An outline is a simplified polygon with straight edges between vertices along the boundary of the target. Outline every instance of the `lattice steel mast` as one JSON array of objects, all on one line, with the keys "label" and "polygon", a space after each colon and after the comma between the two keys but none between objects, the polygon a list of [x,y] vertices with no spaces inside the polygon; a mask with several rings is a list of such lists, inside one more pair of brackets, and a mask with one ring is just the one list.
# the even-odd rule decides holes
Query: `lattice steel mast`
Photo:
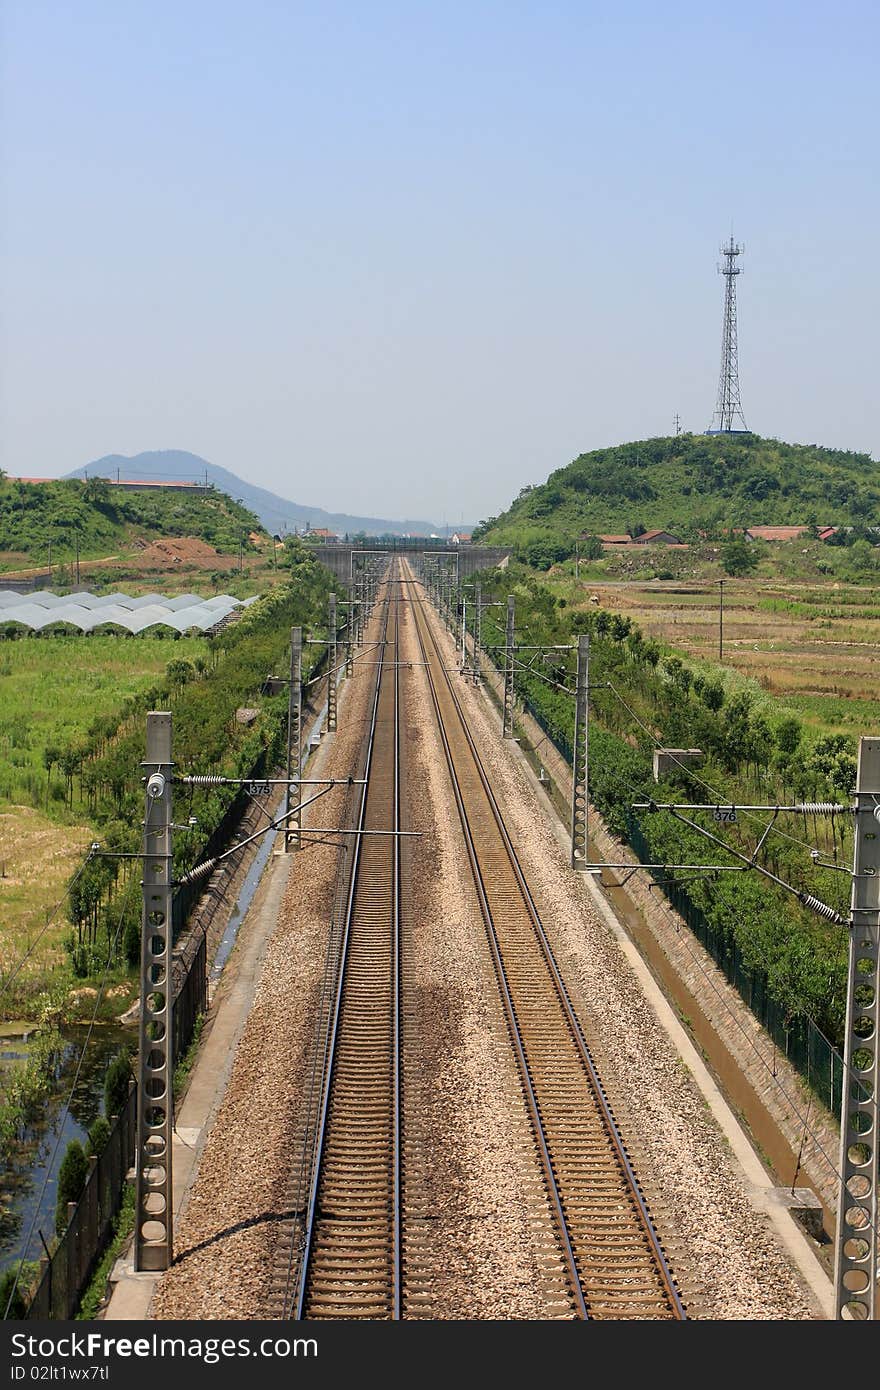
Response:
[{"label": "lattice steel mast", "polygon": [[738,375],[738,349],[736,303],[736,277],[742,272],[735,261],[745,248],[735,243],[732,234],[729,243],[720,248],[725,263],[718,266],[718,270],[725,278],[725,300],[720,377],[716,407],[709,433],[734,432],[748,432],[741,405]]}]

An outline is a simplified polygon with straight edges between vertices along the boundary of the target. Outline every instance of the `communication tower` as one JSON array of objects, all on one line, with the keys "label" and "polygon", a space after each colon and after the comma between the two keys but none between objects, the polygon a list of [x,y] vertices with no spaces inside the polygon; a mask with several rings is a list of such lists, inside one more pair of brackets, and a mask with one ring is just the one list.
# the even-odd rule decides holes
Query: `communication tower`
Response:
[{"label": "communication tower", "polygon": [[738,350],[736,304],[736,278],[741,272],[736,260],[745,248],[735,243],[732,234],[729,243],[720,248],[724,260],[717,269],[725,278],[725,298],[721,366],[716,408],[708,434],[727,433],[748,433],[741,405],[738,375]]}]

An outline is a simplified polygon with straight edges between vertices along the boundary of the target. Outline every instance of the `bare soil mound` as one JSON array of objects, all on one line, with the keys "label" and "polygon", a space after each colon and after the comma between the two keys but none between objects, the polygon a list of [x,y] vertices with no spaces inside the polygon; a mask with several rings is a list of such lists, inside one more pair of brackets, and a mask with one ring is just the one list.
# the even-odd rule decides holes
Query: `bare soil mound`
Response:
[{"label": "bare soil mound", "polygon": [[218,551],[206,542],[196,537],[184,537],[182,538],[164,538],[157,540],[146,546],[140,553],[139,558],[142,563],[161,565],[169,563],[176,564],[183,563],[211,568],[215,568],[217,564]]}]

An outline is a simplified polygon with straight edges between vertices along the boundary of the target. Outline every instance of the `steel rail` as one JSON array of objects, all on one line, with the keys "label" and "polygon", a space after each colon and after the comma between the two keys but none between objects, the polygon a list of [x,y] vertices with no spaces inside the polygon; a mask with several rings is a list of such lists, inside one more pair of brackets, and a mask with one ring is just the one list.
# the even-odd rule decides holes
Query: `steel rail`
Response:
[{"label": "steel rail", "polygon": [[[470,752],[535,933],[569,1029],[584,1068],[649,1245],[674,1316],[685,1320],[686,1313],[617,1125],[539,915],[471,733],[460,700],[450,680],[434,634],[428,626],[428,635]],[[483,914],[527,1098],[553,1202],[580,1316],[589,1317],[566,1215],[564,1199],[558,1188],[536,1093],[490,907],[444,723],[430,663],[428,673],[432,699],[439,726]],[[422,612],[415,606],[417,632],[423,656],[428,659],[421,629]]]},{"label": "steel rail", "polygon": [[[394,664],[394,723],[393,816],[392,927],[392,1120],[392,1320],[399,1320],[402,1316],[402,1114],[401,1019],[401,917],[400,909],[401,879],[400,796],[400,694],[399,663]],[[399,653],[400,615],[399,596],[395,596],[395,654]],[[396,560],[390,568],[392,573],[399,564]]]},{"label": "steel rail", "polygon": [[[301,1258],[298,1274],[295,1317],[302,1320],[307,1303],[318,1216],[318,1202],[325,1157],[332,1094],[341,1033],[341,1019],[358,891],[361,881],[362,853],[380,706],[383,689],[383,670],[378,668],[367,741],[363,785],[358,808],[341,949],[322,1091],[321,1107],[314,1144],[314,1155]],[[393,835],[393,871],[391,915],[392,985],[392,1200],[391,1204],[392,1278],[391,1300],[392,1318],[401,1316],[401,1258],[400,1085],[401,1071],[399,1059],[400,1032],[399,963],[399,835]],[[395,680],[394,697],[394,786],[395,790],[394,829],[398,830],[399,748],[399,705]],[[385,597],[382,632],[383,642],[388,630],[391,602],[390,588]]]},{"label": "steel rail", "polygon": [[[450,774],[453,792],[461,821],[468,855],[492,954],[510,1032],[521,1074],[527,1103],[558,1231],[561,1240],[570,1283],[579,1315],[583,1320],[589,1317],[561,1194],[559,1190],[526,1054],[503,964],[491,910],[451,750],[430,664],[426,659],[425,664],[434,711]],[[428,658],[418,620],[415,630],[423,655]]]}]

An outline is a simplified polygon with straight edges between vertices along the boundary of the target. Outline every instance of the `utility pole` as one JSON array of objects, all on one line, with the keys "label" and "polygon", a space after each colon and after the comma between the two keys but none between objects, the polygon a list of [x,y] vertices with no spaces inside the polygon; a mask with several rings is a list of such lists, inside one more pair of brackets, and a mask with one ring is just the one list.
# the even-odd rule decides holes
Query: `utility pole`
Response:
[{"label": "utility pole", "polygon": [[681,426],[680,417],[677,411],[674,416],[674,433],[677,438],[681,433]]},{"label": "utility pole", "polygon": [[851,906],[841,1125],[840,1174],[835,1261],[835,1314],[838,1319],[867,1320],[876,1319],[878,1203],[877,1124],[877,1036],[880,1019],[880,812],[880,737],[861,737],[859,747],[854,826],[854,862]]},{"label": "utility pole", "polygon": [[481,594],[481,583],[477,578],[475,582],[475,605],[473,659],[473,682],[475,686],[480,684],[481,675],[480,664],[481,632],[482,601]]},{"label": "utility pole", "polygon": [[49,583],[51,584],[52,573],[51,550],[51,540],[47,541],[48,549],[47,564]]},{"label": "utility pole", "polygon": [[301,812],[302,727],[302,628],[298,626],[291,629],[291,641],[287,746],[287,786],[285,798],[285,818],[284,847],[286,851],[300,849]]},{"label": "utility pole", "polygon": [[170,1267],[173,1256],[173,1189],[172,1184],[173,1078],[171,973],[173,868],[171,785],[172,781],[172,717],[170,712],[147,713],[144,771],[146,775],[146,802],[143,841],[142,918],[136,1170],[135,1271],[161,1271]]},{"label": "utility pole", "polygon": [[719,662],[723,662],[723,593],[724,579],[718,580],[719,588]]},{"label": "utility pole", "polygon": [[78,587],[80,583],[80,534],[78,530],[76,533],[76,581]]},{"label": "utility pole", "polygon": [[513,735],[513,711],[514,693],[513,689],[515,602],[514,594],[509,594],[507,601],[504,682],[503,721],[502,736],[510,739]]},{"label": "utility pole", "polygon": [[327,729],[331,732],[337,729],[337,627],[336,596],[335,592],[329,595],[328,606],[328,700]]},{"label": "utility pole", "polygon": [[571,867],[575,869],[585,868],[588,862],[588,767],[589,683],[589,638],[587,634],[579,634],[578,638],[574,733],[572,759],[571,848]]}]

